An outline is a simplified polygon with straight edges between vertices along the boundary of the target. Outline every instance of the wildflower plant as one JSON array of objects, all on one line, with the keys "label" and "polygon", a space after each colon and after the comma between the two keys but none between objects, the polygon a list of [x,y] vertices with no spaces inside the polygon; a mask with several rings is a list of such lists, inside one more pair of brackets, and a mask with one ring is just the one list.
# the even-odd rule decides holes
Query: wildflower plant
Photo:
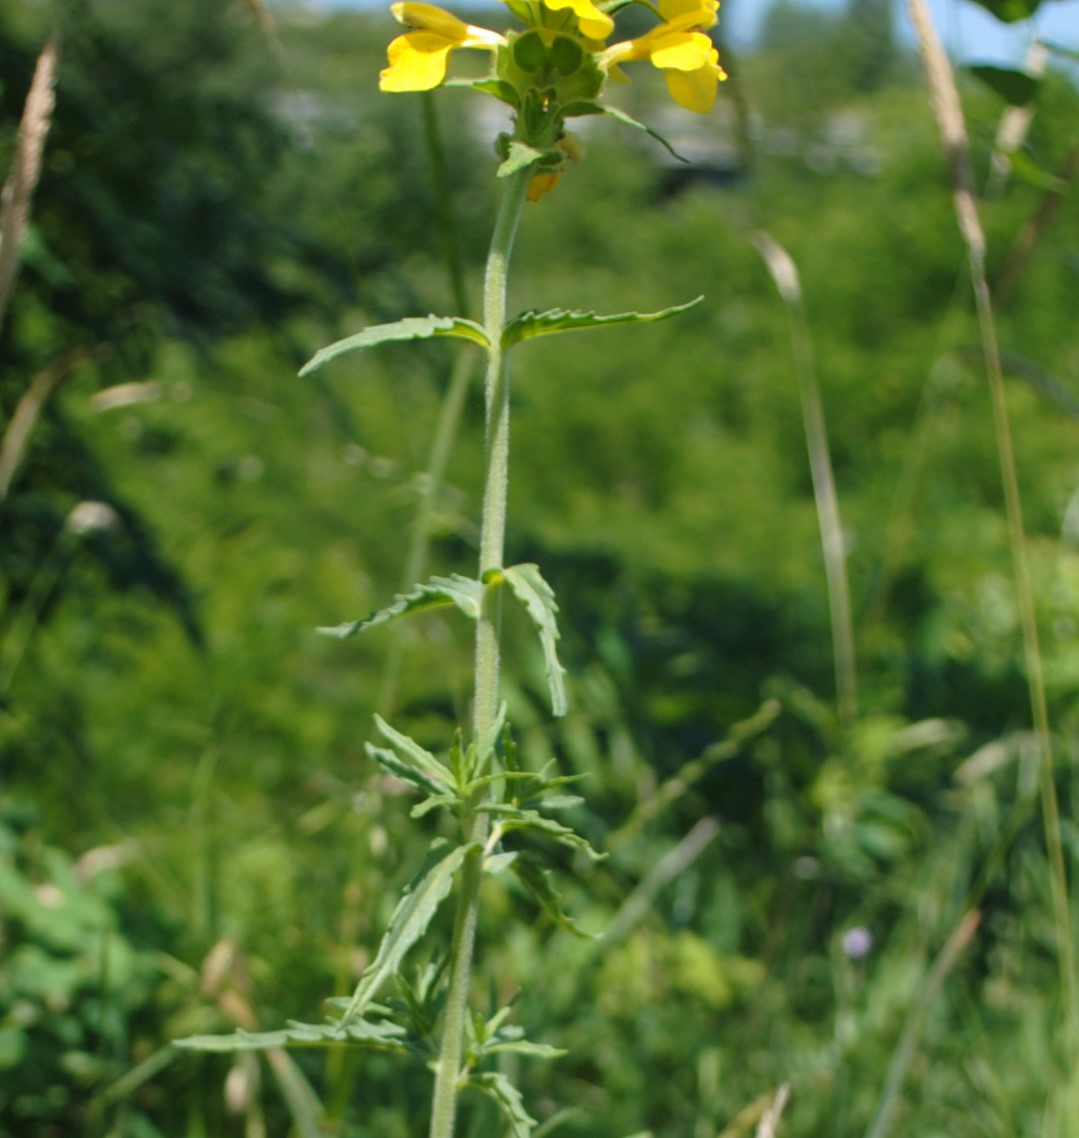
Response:
[{"label": "wildflower plant", "polygon": [[[521,768],[500,690],[500,609],[506,596],[523,606],[540,640],[553,715],[564,715],[567,703],[554,593],[535,564],[504,565],[509,464],[510,398],[509,351],[525,340],[564,332],[661,320],[685,311],[701,299],[649,313],[628,312],[606,315],[561,309],[507,316],[507,273],[524,204],[554,190],[567,162],[581,157],[581,146],[565,126],[569,118],[600,114],[649,130],[603,101],[608,81],[623,81],[622,65],[645,60],[662,71],[674,101],[696,113],[709,111],[724,73],[708,31],[716,22],[719,0],[631,0],[653,13],[657,25],[637,38],[615,41],[615,15],[628,0],[505,0],[519,27],[504,33],[473,25],[432,4],[403,0],[391,9],[406,30],[391,41],[379,85],[386,93],[424,91],[452,83],[506,103],[513,128],[499,135],[496,145],[504,187],[486,263],[482,322],[459,316],[421,315],[367,328],[320,351],[300,370],[303,377],[343,354],[398,341],[443,338],[459,339],[485,353],[485,472],[477,574],[432,577],[367,617],[321,630],[340,639],[431,608],[452,607],[475,625],[475,677],[471,720],[436,754],[376,715],[379,742],[367,744],[369,758],[420,795],[413,818],[440,811],[452,816],[454,837],[436,839],[398,904],[374,958],[350,997],[327,1000],[330,1013],[321,1023],[292,1023],[278,1031],[187,1038],[180,1046],[211,1051],[263,1050],[285,1046],[366,1046],[414,1054],[435,1070],[430,1138],[452,1138],[460,1090],[477,1090],[497,1103],[514,1138],[527,1138],[535,1125],[518,1090],[494,1063],[501,1053],[555,1057],[557,1049],[528,1041],[503,1007],[483,1015],[469,1008],[481,883],[486,875],[511,873],[561,927],[581,936],[550,882],[544,848],[559,847],[598,858],[588,841],[561,820],[559,812],[581,801],[551,763],[538,773]],[[418,977],[404,972],[405,958],[427,933],[435,913],[452,894],[456,903],[451,944]],[[449,78],[453,52],[466,49],[489,53],[490,71],[482,78]]]}]

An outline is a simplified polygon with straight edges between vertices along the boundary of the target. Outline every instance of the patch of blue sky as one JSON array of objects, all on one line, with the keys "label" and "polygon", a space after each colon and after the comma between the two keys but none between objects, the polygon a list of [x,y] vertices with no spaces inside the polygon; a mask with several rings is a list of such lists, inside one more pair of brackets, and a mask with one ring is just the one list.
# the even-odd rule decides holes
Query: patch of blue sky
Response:
[{"label": "patch of blue sky", "polygon": [[[1040,38],[1079,53],[1079,0],[1044,0],[1032,20],[1013,25],[1003,24],[970,0],[928,0],[943,40],[953,57],[961,63],[991,63],[1001,66],[1021,66],[1033,41]],[[752,47],[772,0],[726,0],[721,10],[727,36],[733,47]],[[388,0],[307,0],[311,7],[371,9],[388,6]],[[897,28],[905,42],[913,43],[913,35],[905,3],[896,0]],[[804,0],[826,10],[834,10],[842,5],[843,0]],[[486,0],[471,0],[462,7],[483,7]]]}]

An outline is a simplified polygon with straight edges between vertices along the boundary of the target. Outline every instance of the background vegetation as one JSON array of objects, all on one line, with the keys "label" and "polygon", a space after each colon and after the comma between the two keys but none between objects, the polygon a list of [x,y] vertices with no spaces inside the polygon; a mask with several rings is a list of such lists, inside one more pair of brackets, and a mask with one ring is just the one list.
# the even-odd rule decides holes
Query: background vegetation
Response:
[{"label": "background vegetation", "polygon": [[[586,132],[587,160],[524,217],[511,305],[621,311],[707,298],[680,320],[519,351],[510,561],[537,560],[559,595],[572,714],[552,729],[545,718],[541,662],[509,626],[508,701],[528,759],[587,774],[584,828],[608,862],[563,866],[567,907],[601,941],[580,943],[539,917],[523,898],[493,889],[484,912],[484,984],[567,1058],[523,1073],[532,1110],[560,1135],[685,1138],[748,1134],[779,1084],[791,1084],[782,1135],[868,1134],[889,1106],[895,1134],[996,1136],[1037,1134],[1069,1077],[1029,713],[992,425],[946,173],[916,65],[887,34],[887,10],[858,0],[836,17],[779,4],[706,123],[675,122],[640,75],[623,98],[696,160],[678,168],[653,144],[600,123]],[[63,26],[57,101],[21,273],[0,333],[0,424],[6,424],[33,377],[62,361],[63,376],[0,510],[0,1135],[310,1135],[316,1095],[329,1133],[387,1138],[420,1132],[427,1074],[391,1058],[182,1056],[168,1046],[177,1035],[310,1017],[328,992],[350,990],[428,838],[408,820],[408,801],[363,755],[392,636],[329,643],[311,631],[376,609],[398,589],[452,348],[350,357],[303,382],[294,373],[319,345],[373,322],[456,307],[421,98],[377,96],[389,18],[224,2],[22,1],[0,13],[0,170],[7,171],[35,60],[54,22]],[[998,308],[1055,735],[1065,848],[1072,858],[1079,669],[1077,213],[1072,192]],[[858,706],[852,723],[837,716],[828,602],[787,314],[752,238],[767,230],[798,264],[835,467],[856,626]],[[476,292],[495,188],[491,133],[469,92],[444,91],[437,104],[466,288]],[[405,655],[394,699],[416,738],[440,739],[467,691],[468,645],[455,623],[430,617],[399,631]],[[997,281],[1045,187],[991,172],[1001,98],[971,80],[963,89]],[[452,573],[472,564],[481,414],[472,400],[437,504],[432,570]],[[1065,70],[1040,84],[1024,152],[1032,170],[1067,167],[1079,97]],[[495,1133],[479,1107],[464,1132]]]}]

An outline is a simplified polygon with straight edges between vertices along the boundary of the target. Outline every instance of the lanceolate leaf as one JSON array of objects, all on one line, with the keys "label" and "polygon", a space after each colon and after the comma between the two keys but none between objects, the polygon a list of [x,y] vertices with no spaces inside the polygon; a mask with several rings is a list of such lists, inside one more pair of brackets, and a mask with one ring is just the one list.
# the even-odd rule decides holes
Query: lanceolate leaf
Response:
[{"label": "lanceolate leaf", "polygon": [[522,854],[508,866],[541,906],[559,926],[579,937],[591,939],[592,935],[581,929],[563,910],[560,898],[551,885],[548,873],[541,868],[526,855]]},{"label": "lanceolate leaf", "polygon": [[559,635],[556,619],[558,609],[553,591],[541,575],[537,565],[526,563],[501,569],[501,576],[509,585],[515,596],[525,607],[539,635],[546,662],[546,671],[553,714],[558,717],[567,713],[567,701],[564,682],[565,670],[558,660],[556,646]]},{"label": "lanceolate leaf", "polygon": [[345,623],[337,626],[319,628],[320,633],[342,639],[350,637],[363,630],[382,624],[399,617],[455,604],[468,617],[475,620],[479,614],[484,586],[478,581],[455,574],[450,577],[434,577],[428,583],[418,586],[410,593],[398,595],[389,606],[357,621]]},{"label": "lanceolate leaf", "polygon": [[496,1101],[510,1124],[510,1131],[514,1138],[529,1138],[536,1124],[535,1120],[530,1117],[525,1109],[521,1093],[502,1072],[472,1072],[465,1085],[475,1088]]},{"label": "lanceolate leaf", "polygon": [[670,142],[652,128],[641,122],[624,112],[613,107],[603,106],[600,112],[624,124],[643,131],[662,145],[677,161],[688,162],[686,158],[677,152]]},{"label": "lanceolate leaf", "polygon": [[483,812],[488,813],[497,818],[499,827],[505,832],[516,830],[528,831],[587,854],[593,860],[603,860],[607,855],[596,852],[587,840],[571,828],[550,818],[545,817],[534,810],[525,810],[515,806],[499,803],[484,803],[478,808]]},{"label": "lanceolate leaf", "polygon": [[1005,154],[1013,175],[1019,180],[1043,190],[1064,195],[1068,190],[1068,183],[1063,179],[1039,167],[1029,155],[1020,150],[1013,150]]},{"label": "lanceolate leaf", "polygon": [[1040,5],[1041,0],[974,0],[982,7],[1003,22],[1010,23],[1018,22],[1027,19],[1034,14]]},{"label": "lanceolate leaf", "polygon": [[[394,776],[411,784],[428,795],[434,796],[439,800],[444,797],[449,798],[445,788],[414,767],[400,759],[393,751],[367,743],[365,749],[368,755],[380,766]],[[435,804],[433,799],[429,798],[427,802]]]},{"label": "lanceolate leaf", "polygon": [[444,337],[464,339],[485,348],[490,344],[482,326],[464,318],[429,315],[425,317],[411,317],[390,323],[368,327],[362,331],[319,350],[300,370],[299,376],[306,376],[336,357],[348,352],[366,349],[387,342]]},{"label": "lanceolate leaf", "polygon": [[969,67],[970,73],[1013,106],[1024,106],[1033,101],[1039,89],[1041,81],[1038,77],[1022,71],[997,67],[990,65],[977,65]]},{"label": "lanceolate leaf", "polygon": [[450,892],[455,874],[474,847],[470,844],[456,847],[442,845],[432,849],[425,864],[399,903],[374,961],[365,971],[341,1020],[342,1026],[346,1026],[356,1017],[361,1016],[384,982],[397,971],[404,956],[426,930],[441,903]]},{"label": "lanceolate leaf", "polygon": [[405,1029],[392,1022],[355,1019],[343,1027],[340,1023],[318,1024],[307,1024],[291,1021],[286,1029],[255,1033],[238,1030],[228,1035],[198,1035],[175,1041],[175,1046],[193,1050],[225,1052],[264,1050],[289,1046],[326,1046],[343,1043],[363,1043],[379,1047],[404,1048]]},{"label": "lanceolate leaf", "polygon": [[565,331],[601,327],[612,325],[650,323],[666,319],[684,312],[694,307],[702,301],[704,297],[698,297],[692,301],[650,313],[627,312],[608,315],[598,315],[592,312],[571,311],[555,309],[542,312],[526,311],[509,322],[503,331],[502,345],[505,350],[521,341],[538,336]]},{"label": "lanceolate leaf", "polygon": [[374,717],[378,730],[388,742],[430,781],[429,793],[442,794],[450,790],[453,784],[453,773],[431,753],[407,736],[397,731],[377,714]]}]

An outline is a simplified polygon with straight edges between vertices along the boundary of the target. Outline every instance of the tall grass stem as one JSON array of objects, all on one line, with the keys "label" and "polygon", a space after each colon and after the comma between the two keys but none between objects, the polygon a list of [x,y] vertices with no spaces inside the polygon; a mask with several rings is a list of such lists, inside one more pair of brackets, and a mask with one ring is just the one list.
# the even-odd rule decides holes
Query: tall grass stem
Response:
[{"label": "tall grass stem", "polygon": [[1075,972],[1075,951],[1066,867],[1054,773],[1053,751],[1043,669],[1017,471],[992,302],[985,269],[986,242],[977,207],[964,119],[953,73],[924,0],[908,0],[929,86],[932,105],[951,170],[954,202],[958,226],[966,247],[987,375],[1002,481],[1033,726],[1039,753],[1039,783],[1062,996],[1067,1034],[1068,1073],[1065,1084],[1073,1084],[1079,1072],[1079,995]]},{"label": "tall grass stem", "polygon": [[787,310],[795,370],[797,378],[826,577],[833,647],[838,717],[843,729],[850,730],[857,716],[857,673],[849,586],[846,567],[845,543],[812,344],[797,267],[787,251],[765,232],[757,232],[753,240],[771,275]]}]

